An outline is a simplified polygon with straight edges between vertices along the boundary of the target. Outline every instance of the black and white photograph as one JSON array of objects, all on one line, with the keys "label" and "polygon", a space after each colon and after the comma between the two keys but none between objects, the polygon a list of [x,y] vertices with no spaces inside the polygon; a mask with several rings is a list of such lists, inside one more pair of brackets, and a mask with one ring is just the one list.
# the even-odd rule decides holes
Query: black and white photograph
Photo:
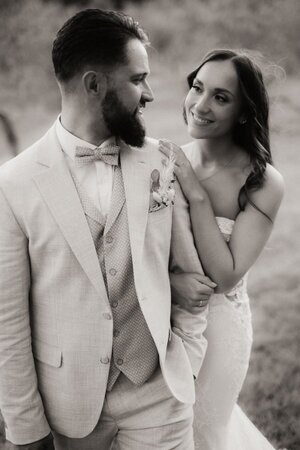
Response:
[{"label": "black and white photograph", "polygon": [[0,450],[300,450],[300,184],[300,105],[300,1],[292,0],[0,0],[0,442]]}]

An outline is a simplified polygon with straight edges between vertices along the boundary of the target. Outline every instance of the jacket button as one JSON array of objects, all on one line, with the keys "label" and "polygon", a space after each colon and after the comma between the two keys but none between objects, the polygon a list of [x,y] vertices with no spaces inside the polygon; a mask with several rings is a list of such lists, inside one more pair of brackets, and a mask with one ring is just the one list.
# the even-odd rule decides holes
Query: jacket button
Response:
[{"label": "jacket button", "polygon": [[114,309],[115,308],[118,306],[118,300],[117,302],[116,300],[112,302],[111,305]]},{"label": "jacket button", "polygon": [[124,361],[123,360],[122,358],[118,358],[117,361],[117,365],[122,365]]},{"label": "jacket button", "polygon": [[115,276],[117,274],[117,270],[115,268],[111,268],[109,271],[109,274],[113,276]]},{"label": "jacket button", "polygon": [[105,241],[106,239],[106,243],[110,243],[109,244],[113,242],[113,237],[110,235],[106,236],[106,237]]},{"label": "jacket button", "polygon": [[105,356],[107,357],[102,357],[100,360],[101,363],[104,364],[108,364],[110,360],[109,357]]},{"label": "jacket button", "polygon": [[109,313],[103,313],[103,317],[107,320],[111,320],[112,318],[111,314]]}]

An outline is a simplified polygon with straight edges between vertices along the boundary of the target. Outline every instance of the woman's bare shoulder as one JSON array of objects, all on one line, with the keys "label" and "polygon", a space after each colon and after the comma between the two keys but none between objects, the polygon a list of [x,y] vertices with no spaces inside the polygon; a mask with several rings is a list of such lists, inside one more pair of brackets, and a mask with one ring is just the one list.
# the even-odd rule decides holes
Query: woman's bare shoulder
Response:
[{"label": "woman's bare shoulder", "polygon": [[255,204],[259,206],[272,220],[276,215],[282,200],[284,193],[284,181],[282,176],[280,172],[270,164],[267,164],[265,175],[265,180],[263,186],[259,189],[253,193],[251,197]]},{"label": "woman's bare shoulder", "polygon": [[262,189],[273,194],[272,195],[280,198],[281,199],[283,197],[284,193],[285,186],[283,177],[279,171],[273,166],[269,164],[268,163],[266,168],[265,175],[265,182]]}]

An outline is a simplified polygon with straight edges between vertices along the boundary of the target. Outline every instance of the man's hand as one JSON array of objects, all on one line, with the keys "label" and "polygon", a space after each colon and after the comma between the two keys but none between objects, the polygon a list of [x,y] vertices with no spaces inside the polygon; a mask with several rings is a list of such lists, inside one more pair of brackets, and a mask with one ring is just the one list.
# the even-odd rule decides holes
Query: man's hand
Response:
[{"label": "man's hand", "polygon": [[42,439],[33,443],[31,443],[23,445],[14,445],[10,448],[13,450],[55,450],[52,434],[50,433],[49,435]]},{"label": "man's hand", "polygon": [[209,299],[217,285],[206,276],[198,273],[178,273],[180,274],[170,273],[171,288],[172,294],[172,301],[178,304],[193,314],[197,314],[207,306]]}]

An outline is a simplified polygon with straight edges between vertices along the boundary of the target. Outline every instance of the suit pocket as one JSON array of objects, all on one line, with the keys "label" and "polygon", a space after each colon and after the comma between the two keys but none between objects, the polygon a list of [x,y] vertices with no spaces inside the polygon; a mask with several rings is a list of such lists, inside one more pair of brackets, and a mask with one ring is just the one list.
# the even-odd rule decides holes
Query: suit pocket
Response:
[{"label": "suit pocket", "polygon": [[41,362],[57,368],[61,366],[62,362],[62,353],[60,349],[58,347],[47,344],[41,341],[33,339],[32,344],[32,349],[33,355],[35,359]]},{"label": "suit pocket", "polygon": [[156,211],[149,212],[148,215],[148,225],[151,224],[158,222],[163,222],[161,221],[167,220],[168,216],[171,215],[171,207],[169,206],[165,207],[164,207]]}]

